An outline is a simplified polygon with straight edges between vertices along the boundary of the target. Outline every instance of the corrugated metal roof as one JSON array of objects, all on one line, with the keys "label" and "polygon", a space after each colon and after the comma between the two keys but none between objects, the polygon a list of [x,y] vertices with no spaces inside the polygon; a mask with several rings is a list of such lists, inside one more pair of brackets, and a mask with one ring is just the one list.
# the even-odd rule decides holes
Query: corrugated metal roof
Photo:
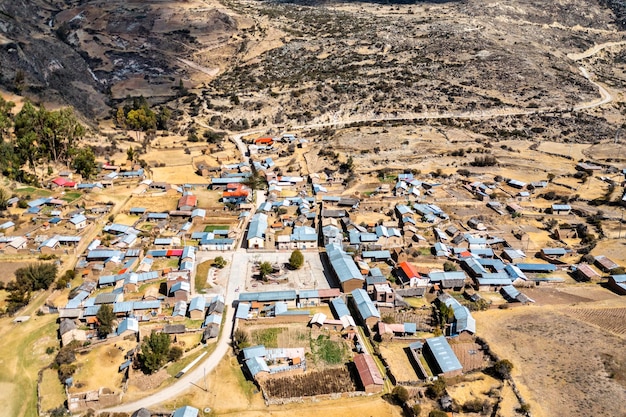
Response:
[{"label": "corrugated metal roof", "polygon": [[333,308],[336,319],[340,319],[345,316],[349,316],[351,315],[349,310],[345,302],[342,298],[335,298],[330,301],[332,308]]},{"label": "corrugated metal roof", "polygon": [[523,263],[518,263],[517,266],[520,270],[528,272],[552,272],[557,270],[557,266],[550,264],[545,264]]},{"label": "corrugated metal roof", "polygon": [[239,303],[237,307],[236,316],[234,316],[238,319],[242,319],[244,320],[248,319],[248,317],[250,310],[251,305],[248,303]]},{"label": "corrugated metal roof", "polygon": [[440,336],[438,337],[430,338],[425,341],[428,348],[433,355],[437,366],[441,373],[445,373],[460,370],[462,370],[462,366],[458,359],[452,350],[448,342],[444,336]]},{"label": "corrugated metal roof", "polygon": [[206,306],[206,299],[202,296],[195,296],[190,302],[189,307],[189,311],[193,311],[197,310],[200,311],[204,311],[204,310]]},{"label": "corrugated metal roof", "polygon": [[362,289],[354,289],[351,293],[362,319],[365,320],[371,317],[375,317],[379,318],[381,317],[380,313],[373,303],[366,291]]},{"label": "corrugated metal roof", "polygon": [[363,276],[352,258],[343,251],[340,246],[333,244],[326,245],[326,250],[332,267],[340,282],[343,283],[353,279],[364,280]]}]

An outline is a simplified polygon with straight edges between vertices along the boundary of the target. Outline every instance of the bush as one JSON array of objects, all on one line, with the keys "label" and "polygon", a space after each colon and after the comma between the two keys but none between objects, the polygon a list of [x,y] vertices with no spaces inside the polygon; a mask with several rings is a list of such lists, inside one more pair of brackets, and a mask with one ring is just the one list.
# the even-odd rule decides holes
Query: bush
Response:
[{"label": "bush", "polygon": [[504,359],[497,361],[494,365],[494,370],[498,376],[502,379],[507,379],[510,377],[510,373],[513,368],[513,364],[508,360]]},{"label": "bush", "polygon": [[411,410],[413,414],[414,417],[418,417],[420,416],[422,411],[421,406],[420,404],[416,404],[412,406]]},{"label": "bush", "polygon": [[448,272],[457,271],[457,267],[455,263],[450,261],[445,261],[443,265],[444,271]]},{"label": "bush", "polygon": [[226,266],[227,262],[222,256],[219,256],[215,258],[212,265],[220,269],[224,268]]},{"label": "bush", "polygon": [[447,386],[445,378],[440,377],[435,381],[428,385],[426,393],[430,397],[435,399],[441,397],[446,391],[446,386]]},{"label": "bush", "polygon": [[292,253],[289,259],[289,264],[292,268],[296,269],[300,269],[303,266],[304,262],[304,257],[301,251],[296,249]]},{"label": "bush", "polygon": [[409,399],[409,393],[407,389],[405,387],[401,386],[397,386],[393,388],[392,394],[394,398],[398,403],[402,404],[406,403]]},{"label": "bush", "polygon": [[446,412],[439,410],[432,410],[429,414],[428,416],[431,417],[448,417],[448,415]]},{"label": "bush", "polygon": [[168,355],[168,361],[172,362],[176,362],[177,361],[181,358],[183,354],[183,349],[178,346],[173,346],[170,350],[169,354]]}]

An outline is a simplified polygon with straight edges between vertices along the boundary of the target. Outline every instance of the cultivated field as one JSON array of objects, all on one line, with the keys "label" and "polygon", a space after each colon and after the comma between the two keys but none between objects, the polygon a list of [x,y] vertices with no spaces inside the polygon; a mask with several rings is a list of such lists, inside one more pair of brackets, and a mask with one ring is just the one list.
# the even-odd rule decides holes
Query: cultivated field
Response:
[{"label": "cultivated field", "polygon": [[577,319],[596,326],[603,330],[622,336],[626,336],[626,307],[622,308],[571,308],[564,311],[564,313]]},{"label": "cultivated field", "polygon": [[355,391],[356,387],[351,378],[350,372],[344,367],[339,368],[328,368],[321,371],[310,372],[303,374],[290,376],[279,378],[268,378],[262,382],[262,387],[269,397],[280,398],[286,398],[308,396],[313,396],[327,394],[349,392]]}]

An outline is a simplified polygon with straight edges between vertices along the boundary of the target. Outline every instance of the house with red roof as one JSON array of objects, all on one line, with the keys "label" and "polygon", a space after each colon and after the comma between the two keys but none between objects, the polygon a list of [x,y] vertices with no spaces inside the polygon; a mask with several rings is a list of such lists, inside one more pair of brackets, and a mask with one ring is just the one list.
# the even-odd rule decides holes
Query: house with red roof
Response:
[{"label": "house with red roof", "polygon": [[262,145],[269,146],[273,145],[274,141],[274,139],[270,137],[265,137],[263,138],[258,138],[254,140],[254,144],[257,145]]},{"label": "house with red roof", "polygon": [[401,262],[396,270],[396,275],[400,282],[403,286],[407,285],[411,287],[418,285],[422,277],[419,273],[417,269],[414,265],[407,262]]},{"label": "house with red roof", "polygon": [[55,187],[71,188],[75,188],[77,187],[77,183],[68,179],[68,178],[61,177],[57,177],[57,178],[51,181],[51,185]]},{"label": "house with red roof", "polygon": [[178,207],[178,210],[183,211],[192,211],[197,205],[197,196],[188,193],[184,195],[179,199],[177,207]]}]

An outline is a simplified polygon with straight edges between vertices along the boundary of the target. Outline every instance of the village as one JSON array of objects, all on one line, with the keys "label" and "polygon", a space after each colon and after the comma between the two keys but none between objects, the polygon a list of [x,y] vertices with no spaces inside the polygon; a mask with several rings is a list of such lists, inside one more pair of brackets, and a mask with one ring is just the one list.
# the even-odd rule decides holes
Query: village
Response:
[{"label": "village", "polygon": [[[75,414],[95,410],[116,410],[179,379],[232,338],[231,349],[238,359],[241,374],[257,388],[266,406],[384,394],[404,410],[487,414],[502,406],[502,394],[458,396],[460,386],[498,378],[515,388],[508,366],[513,358],[501,358],[489,348],[489,341],[476,335],[482,323],[473,316],[481,310],[519,308],[544,301],[550,289],[598,284],[606,297],[626,295],[626,274],[622,258],[614,261],[608,245],[595,244],[601,234],[610,242],[621,242],[623,217],[599,217],[588,204],[561,198],[588,184],[624,195],[625,172],[605,162],[564,160],[569,174],[521,173],[516,178],[459,169],[449,174],[392,168],[368,175],[367,190],[355,190],[350,180],[358,166],[350,156],[335,167],[312,172],[306,158],[314,142],[301,132],[270,136],[249,135],[233,139],[244,151],[239,160],[201,157],[194,167],[199,183],[176,184],[152,179],[149,170],[128,161],[124,164],[101,163],[98,179],[84,183],[70,171],[60,172],[42,189],[16,189],[1,226],[0,249],[4,258],[22,263],[29,259],[58,263],[72,259],[73,279],[46,301],[41,313],[58,315],[59,346],[75,353],[71,371],[59,372],[69,411]],[[138,362],[145,337],[162,332],[181,353],[149,380]],[[201,404],[187,404],[174,412],[174,416],[209,415]],[[523,395],[515,393],[513,415],[532,415]],[[102,334],[102,308],[113,313],[111,332]],[[95,370],[93,363],[105,355],[108,359]],[[56,372],[49,368],[43,378],[56,379]],[[15,322],[27,321],[29,316],[17,316]]]}]

